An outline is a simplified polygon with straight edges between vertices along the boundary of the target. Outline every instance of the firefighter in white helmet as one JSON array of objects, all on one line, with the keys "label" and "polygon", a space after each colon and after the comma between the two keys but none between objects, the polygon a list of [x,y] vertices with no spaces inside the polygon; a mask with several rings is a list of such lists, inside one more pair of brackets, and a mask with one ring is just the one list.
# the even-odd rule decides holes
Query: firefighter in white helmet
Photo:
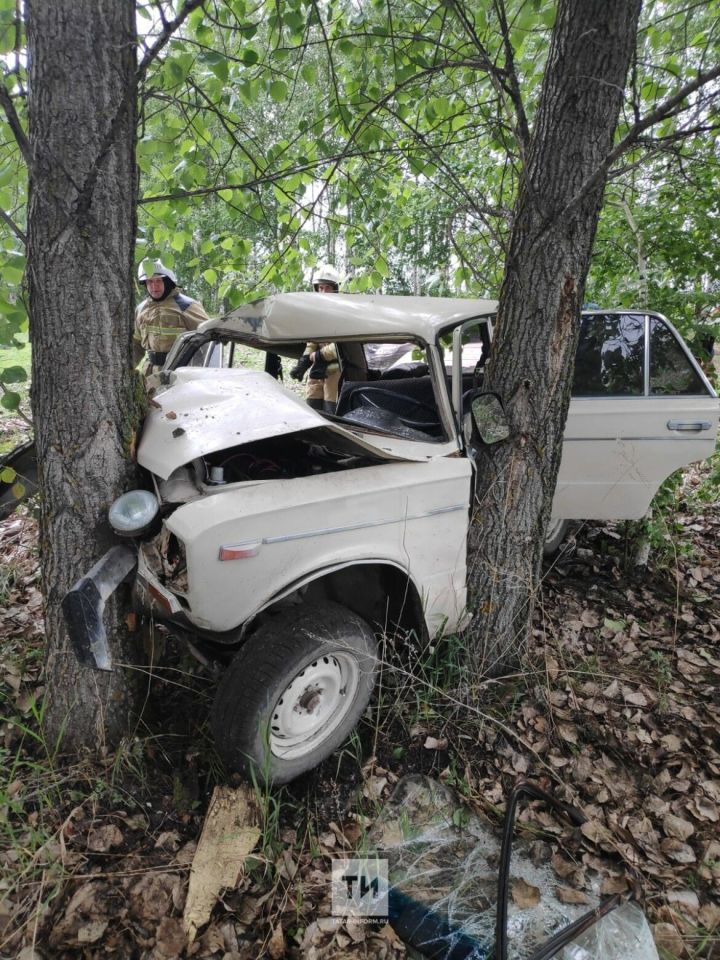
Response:
[{"label": "firefighter in white helmet", "polygon": [[[301,358],[289,373],[295,380],[302,380],[307,371],[308,376],[306,398],[307,403],[312,407],[333,414],[337,404],[340,369],[335,343],[308,342]],[[316,270],[312,281],[313,289],[319,293],[339,293],[341,278],[337,270],[328,264],[323,264]]]},{"label": "firefighter in white helmet", "polygon": [[167,354],[177,338],[186,331],[193,330],[209,318],[199,302],[185,295],[178,286],[175,273],[159,260],[145,260],[138,269],[138,282],[145,285],[148,296],[136,309],[133,340],[133,359],[136,364],[145,356],[146,361],[141,371],[145,377],[160,370],[164,365]]}]

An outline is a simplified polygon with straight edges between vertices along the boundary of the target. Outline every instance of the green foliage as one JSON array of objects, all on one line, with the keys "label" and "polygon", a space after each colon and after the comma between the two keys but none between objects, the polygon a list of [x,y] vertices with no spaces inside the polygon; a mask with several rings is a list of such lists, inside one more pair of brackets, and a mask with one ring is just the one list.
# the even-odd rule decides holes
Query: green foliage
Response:
[{"label": "green foliage", "polygon": [[[511,97],[488,73],[487,63],[507,67],[510,50],[528,123],[532,126],[557,6],[549,0],[507,2],[508,46],[504,44],[496,9],[485,5],[428,8],[420,2],[316,5],[296,0],[285,2],[225,0],[214,7],[212,18],[196,9],[150,65],[141,93],[137,159],[141,177],[137,260],[159,256],[176,270],[183,284],[215,314],[267,292],[306,287],[314,265],[329,259],[350,277],[346,290],[496,296],[501,282],[506,247],[522,161]],[[627,156],[626,170],[608,189],[587,297],[611,305],[648,302],[674,319],[689,338],[699,337],[718,288],[716,200],[719,187],[711,101],[697,94],[691,118],[675,114],[651,131],[671,149],[655,153],[649,166],[638,168],[642,150]],[[649,112],[705,64],[717,60],[716,4],[690,6],[653,0],[646,4],[636,65],[628,87],[623,135],[636,116]],[[8,123],[3,121],[0,149],[0,247],[0,346],[12,344],[28,325],[22,288],[26,202],[25,165]],[[26,122],[24,35],[16,30],[14,3],[0,3],[0,44],[5,52],[4,80],[22,126]],[[150,44],[161,28],[155,7],[137,4],[142,41]],[[0,359],[0,383],[18,384],[23,363],[4,370]],[[694,140],[675,146],[683,124],[698,127]],[[16,409],[21,390],[13,389],[3,395],[5,409]]]}]

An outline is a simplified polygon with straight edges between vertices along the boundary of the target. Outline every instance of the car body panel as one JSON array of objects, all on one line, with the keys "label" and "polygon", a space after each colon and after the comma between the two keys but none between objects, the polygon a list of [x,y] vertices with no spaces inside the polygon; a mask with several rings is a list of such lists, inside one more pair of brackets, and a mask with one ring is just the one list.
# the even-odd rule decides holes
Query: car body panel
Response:
[{"label": "car body panel", "polygon": [[419,339],[433,344],[440,330],[472,317],[496,313],[498,301],[427,297],[400,297],[384,295],[338,294],[318,296],[314,293],[289,293],[274,295],[240,307],[219,319],[207,321],[198,329],[204,334],[212,332],[231,336],[241,334],[266,341],[331,340],[346,336],[399,339]]},{"label": "car body panel", "polygon": [[[222,496],[198,499],[177,509],[166,521],[166,527],[184,543],[188,564],[187,618],[201,629],[222,632],[238,627],[290,583],[306,579],[312,572],[338,565],[387,562],[406,570],[422,595],[428,629],[435,634],[444,622],[451,630],[461,619],[465,605],[466,541],[469,511],[470,463],[462,458],[441,458],[430,463],[396,463],[315,476],[238,485],[225,489]],[[220,548],[239,548],[242,558],[223,561],[219,559]]]},{"label": "car body panel", "polygon": [[[692,462],[707,459],[715,449],[718,426],[718,398],[709,395],[703,396],[679,396],[575,398],[571,401],[564,439],[562,457],[552,511],[552,517],[566,519],[639,519],[644,515],[660,485],[670,474]],[[699,423],[704,428],[694,432],[668,427],[675,421],[685,424]]]},{"label": "car body panel", "polygon": [[138,463],[161,478],[166,480],[173,471],[199,457],[234,446],[272,437],[316,429],[336,434],[355,445],[359,452],[370,453],[386,459],[426,460],[437,455],[437,445],[413,443],[364,431],[353,431],[328,420],[267,374],[244,369],[218,369],[186,367],[172,372],[170,385],[153,399],[138,449]]}]

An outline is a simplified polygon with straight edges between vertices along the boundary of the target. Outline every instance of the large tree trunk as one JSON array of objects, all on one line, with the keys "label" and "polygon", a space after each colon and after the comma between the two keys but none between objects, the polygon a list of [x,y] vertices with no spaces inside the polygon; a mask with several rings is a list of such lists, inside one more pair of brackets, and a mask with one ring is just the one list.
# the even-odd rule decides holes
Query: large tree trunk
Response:
[{"label": "large tree trunk", "polygon": [[[131,366],[132,278],[135,233],[136,171],[134,156],[136,121],[136,61],[135,6],[133,0],[28,0],[30,179],[28,239],[28,265],[32,352],[32,403],[42,487],[41,555],[46,603],[47,655],[47,726],[52,737],[63,734],[65,747],[95,746],[115,741],[127,731],[136,701],[136,672],[101,673],[78,665],[69,646],[60,606],[64,593],[114,541],[107,523],[107,508],[133,479],[130,449],[139,411]],[[133,639],[125,624],[127,596],[123,593],[107,607],[106,626],[115,659],[123,664],[136,662]]]},{"label": "large tree trunk", "polygon": [[483,386],[501,397],[511,424],[511,439],[492,448],[478,447],[478,487],[470,544],[470,599],[475,614],[469,630],[469,641],[488,669],[518,658],[525,646],[540,573],[543,541],[558,471],[579,329],[578,320],[606,177],[592,179],[611,150],[631,56],[635,43],[641,0],[560,0],[535,125],[516,207],[509,252],[501,293],[493,352]]}]

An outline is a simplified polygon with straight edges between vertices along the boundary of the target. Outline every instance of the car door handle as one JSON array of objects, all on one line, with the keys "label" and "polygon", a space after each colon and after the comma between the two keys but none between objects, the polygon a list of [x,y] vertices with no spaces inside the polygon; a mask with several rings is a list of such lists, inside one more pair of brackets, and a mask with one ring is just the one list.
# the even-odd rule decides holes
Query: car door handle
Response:
[{"label": "car door handle", "polygon": [[688,432],[699,432],[709,430],[711,426],[710,421],[693,421],[669,420],[666,427],[670,430]]}]

